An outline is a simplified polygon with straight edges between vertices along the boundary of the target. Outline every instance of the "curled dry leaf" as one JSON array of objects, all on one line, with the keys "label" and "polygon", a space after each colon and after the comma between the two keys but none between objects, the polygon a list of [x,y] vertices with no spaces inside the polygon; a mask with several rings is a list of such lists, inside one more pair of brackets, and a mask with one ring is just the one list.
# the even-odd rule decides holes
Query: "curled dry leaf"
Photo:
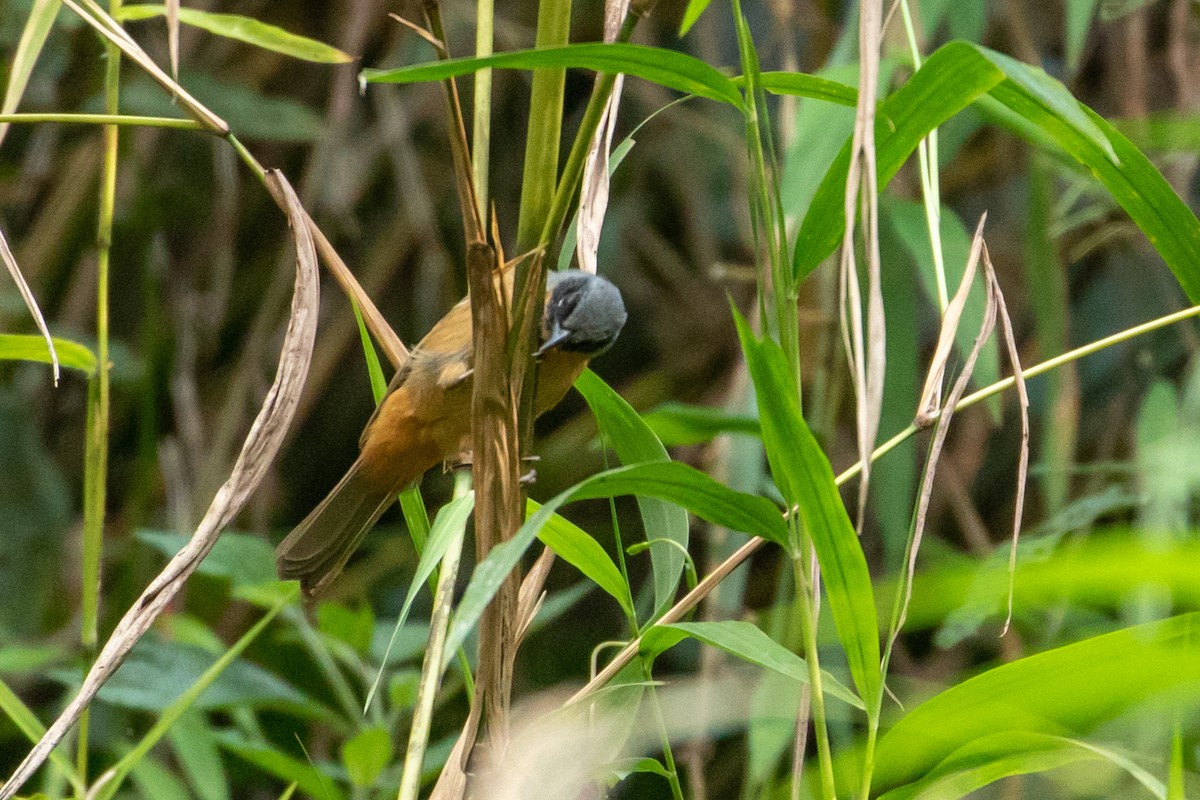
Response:
[{"label": "curled dry leaf", "polygon": [[[881,267],[878,233],[878,185],[874,134],[880,60],[882,0],[864,0],[860,13],[859,44],[860,60],[859,93],[844,203],[845,229],[843,237],[840,276],[841,327],[844,345],[851,364],[851,375],[856,397],[856,422],[859,454],[862,465],[859,493],[857,527],[861,531],[869,483],[871,458],[882,412],[886,335],[881,283]],[[860,197],[868,279],[865,342],[863,324],[863,309],[855,260],[854,229]]]},{"label": "curled dry leaf", "polygon": [[[576,249],[579,268],[594,275],[597,271],[597,256],[601,231],[609,199],[609,157],[623,85],[623,76],[619,75],[614,83],[611,94],[589,148],[581,183],[579,208],[577,216],[577,240]],[[606,0],[604,42],[614,42],[628,10],[629,0]]]},{"label": "curled dry leaf", "polygon": [[18,290],[36,325],[46,342],[52,363],[54,383],[58,385],[60,374],[60,365],[52,338],[43,316],[30,288],[24,278],[13,254],[2,231],[0,231],[0,256],[17,286]]},{"label": "curled dry leaf", "polygon": [[1013,378],[1016,386],[1021,417],[1022,433],[1018,467],[1015,504],[1009,556],[1008,573],[1007,608],[1006,617],[1000,636],[1006,635],[1011,624],[1013,612],[1015,572],[1018,540],[1022,522],[1028,469],[1030,429],[1029,422],[1029,400],[1012,324],[986,245],[983,246],[983,261],[989,288],[988,295],[994,297],[1006,348],[1013,370]]},{"label": "curled dry leaf", "polygon": [[955,343],[955,339],[981,253],[983,245],[982,233],[987,217],[985,212],[981,217],[975,232],[966,268],[955,295],[944,313],[938,340],[925,383],[920,396],[915,422],[918,427],[927,427],[937,417],[940,406],[941,389],[948,360]]},{"label": "curled dry leaf", "polygon": [[944,317],[938,345],[922,397],[917,420],[936,418],[933,437],[921,483],[912,534],[907,545],[904,588],[898,603],[891,628],[888,648],[889,652],[905,622],[912,593],[916,562],[923,536],[936,468],[946,439],[953,414],[969,383],[978,357],[984,343],[991,334],[995,325],[997,304],[994,297],[995,286],[992,281],[987,281],[987,295],[982,323],[972,348],[954,385],[939,413],[926,413],[925,404],[931,401],[924,392],[939,392],[950,345],[946,342],[953,343],[956,329],[961,318],[961,311],[975,273],[983,245],[982,232],[984,219],[981,219],[976,231],[969,260],[953,302],[949,306]]},{"label": "curled dry leaf", "polygon": [[303,210],[287,180],[272,170],[266,178],[285,200],[297,250],[297,270],[291,311],[275,379],[250,430],[228,479],[220,488],[188,544],[173,557],[122,618],[83,681],[80,690],[0,790],[0,800],[12,798],[62,740],[101,687],[113,673],[211,549],[225,526],[235,518],[270,466],[292,422],[309,367],[315,338],[319,296],[316,253]]}]

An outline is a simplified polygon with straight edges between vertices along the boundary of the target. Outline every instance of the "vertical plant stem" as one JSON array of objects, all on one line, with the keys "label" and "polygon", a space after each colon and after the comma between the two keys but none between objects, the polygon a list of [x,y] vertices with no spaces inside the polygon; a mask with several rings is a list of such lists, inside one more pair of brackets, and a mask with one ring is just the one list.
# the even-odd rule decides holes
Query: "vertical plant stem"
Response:
[{"label": "vertical plant stem", "polygon": [[[98,643],[99,601],[106,492],[110,403],[109,358],[109,278],[119,138],[119,127],[107,124],[102,131],[103,161],[101,176],[97,234],[97,284],[96,301],[97,375],[89,384],[85,461],[82,558],[81,611],[81,643],[86,663],[90,665],[96,654]],[[118,114],[120,67],[120,50],[110,42],[106,42],[105,113]],[[86,709],[80,718],[76,758],[78,773],[87,782],[89,715]],[[110,0],[110,10],[114,15],[120,10],[121,0]]]},{"label": "vertical plant stem", "polygon": [[828,800],[835,800],[836,794],[831,752],[827,727],[816,631],[817,621],[813,599],[813,587],[810,578],[810,557],[811,547],[805,535],[800,557],[793,559],[793,567],[799,602],[799,611],[805,658],[808,666],[811,691],[811,711],[817,748],[822,790],[822,796]]},{"label": "vertical plant stem", "polygon": [[[487,209],[489,193],[490,134],[492,77],[491,68],[478,70],[474,76],[472,162],[472,170],[479,216],[486,226],[488,217]],[[476,25],[476,57],[485,57],[492,54],[494,37],[494,0],[477,0]]]},{"label": "vertical plant stem", "polygon": [[430,733],[434,705],[442,672],[442,653],[447,632],[463,542],[461,535],[455,539],[443,557],[441,571],[435,593],[429,643],[422,671],[419,704],[414,714],[398,796],[398,800],[416,800],[419,795],[423,761]]},{"label": "vertical plant stem", "polygon": [[[534,71],[518,225],[517,252],[526,252],[544,243],[541,239],[542,230],[555,194],[561,134],[565,68],[541,68]],[[572,0],[539,0],[536,44],[537,48],[563,46],[569,42]],[[521,287],[518,283],[513,296],[520,296]]]}]

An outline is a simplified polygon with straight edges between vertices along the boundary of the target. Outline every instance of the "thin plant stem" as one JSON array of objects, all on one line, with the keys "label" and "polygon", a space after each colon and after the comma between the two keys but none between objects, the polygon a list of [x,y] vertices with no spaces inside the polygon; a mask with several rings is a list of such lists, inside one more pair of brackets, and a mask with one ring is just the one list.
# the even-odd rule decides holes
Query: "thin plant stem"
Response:
[{"label": "thin plant stem", "polygon": [[[539,244],[546,247],[555,238],[565,222],[572,199],[581,179],[589,148],[612,92],[616,77],[616,73],[603,73],[596,82],[574,140],[542,229]],[[628,42],[640,17],[632,9],[625,19],[615,41],[619,43]]]},{"label": "thin plant stem", "polygon": [[114,114],[37,113],[0,114],[0,123],[10,124],[35,123],[51,123],[136,126],[203,131],[204,127],[194,120],[179,118]]},{"label": "thin plant stem", "polygon": [[[814,587],[809,577],[810,572],[809,555],[812,551],[806,540],[801,556],[792,560],[797,595],[799,603],[799,613],[805,658],[809,672],[810,692],[810,707],[817,747],[823,797],[829,800],[836,800],[836,791],[826,717],[816,631],[817,623],[813,600]],[[792,525],[798,525],[794,519]]]},{"label": "thin plant stem", "polygon": [[[103,155],[97,226],[96,328],[97,348],[97,375],[89,385],[85,461],[81,589],[81,644],[88,666],[94,660],[98,646],[99,606],[107,475],[110,414],[109,329],[109,277],[118,162],[119,129],[114,123],[102,127]],[[121,53],[115,44],[106,41],[105,112],[111,116],[118,115]],[[76,759],[78,775],[87,782],[90,713],[86,708],[79,721]],[[120,10],[121,0],[110,0],[110,10],[114,15]]]},{"label": "thin plant stem", "polygon": [[[474,80],[472,150],[472,171],[479,216],[486,223],[489,192],[490,144],[490,132],[492,92],[492,70],[487,68],[475,72]],[[494,0],[477,0],[476,15],[476,56],[482,58],[492,54],[494,39]]]},{"label": "thin plant stem", "polygon": [[643,679],[647,682],[650,701],[661,738],[668,783],[671,789],[673,800],[685,800],[679,780],[678,772],[660,702],[649,670],[643,661]]},{"label": "thin plant stem", "polygon": [[418,706],[415,710],[397,800],[416,800],[419,794],[423,761],[429,739],[434,705],[442,673],[442,653],[449,623],[453,597],[464,538],[460,536],[451,544],[442,560],[442,567],[435,593],[429,640],[422,672]]}]

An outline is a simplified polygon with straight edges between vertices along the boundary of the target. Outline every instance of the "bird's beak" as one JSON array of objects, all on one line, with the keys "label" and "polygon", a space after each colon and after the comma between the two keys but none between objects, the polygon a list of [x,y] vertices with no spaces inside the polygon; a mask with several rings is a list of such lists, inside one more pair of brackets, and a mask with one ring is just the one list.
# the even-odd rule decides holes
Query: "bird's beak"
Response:
[{"label": "bird's beak", "polygon": [[563,329],[556,321],[551,323],[552,325],[549,335],[540,348],[534,353],[534,357],[539,359],[543,357],[545,353],[561,344],[569,338],[569,331]]}]

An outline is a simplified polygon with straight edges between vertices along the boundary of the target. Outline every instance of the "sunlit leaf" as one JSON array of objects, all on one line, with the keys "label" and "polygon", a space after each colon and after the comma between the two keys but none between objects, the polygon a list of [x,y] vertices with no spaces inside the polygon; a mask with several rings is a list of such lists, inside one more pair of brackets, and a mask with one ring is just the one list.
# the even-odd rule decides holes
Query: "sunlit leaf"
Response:
[{"label": "sunlit leaf", "polygon": [[[202,29],[219,36],[244,42],[268,50],[303,60],[322,63],[346,63],[352,61],[353,57],[331,46],[310,38],[291,33],[277,26],[268,24],[247,16],[211,12],[185,6],[178,9],[180,23]],[[166,15],[165,5],[140,4],[122,6],[117,15],[118,19],[129,21],[142,20]]]},{"label": "sunlit leaf", "polygon": [[[808,665],[805,660],[774,640],[751,622],[737,620],[708,622],[683,622],[651,627],[642,638],[642,652],[653,658],[689,637],[718,648],[742,660],[788,677],[802,683],[809,683]],[[823,671],[822,680],[826,693],[860,709],[865,708],[862,700],[832,675]]]},{"label": "sunlit leaf", "polygon": [[[633,614],[632,600],[629,589],[612,559],[592,536],[560,515],[555,514],[549,518],[538,534],[538,538],[560,558],[573,566],[616,600],[627,614]],[[527,500],[526,518],[536,514],[541,505],[532,500]]]},{"label": "sunlit leaf", "polygon": [[920,781],[955,751],[981,738],[1006,732],[1079,736],[1135,706],[1169,692],[1174,703],[1193,706],[1200,701],[1200,614],[1192,613],[1105,634],[1002,665],[944,691],[908,712],[878,743],[873,786],[877,792]]}]

